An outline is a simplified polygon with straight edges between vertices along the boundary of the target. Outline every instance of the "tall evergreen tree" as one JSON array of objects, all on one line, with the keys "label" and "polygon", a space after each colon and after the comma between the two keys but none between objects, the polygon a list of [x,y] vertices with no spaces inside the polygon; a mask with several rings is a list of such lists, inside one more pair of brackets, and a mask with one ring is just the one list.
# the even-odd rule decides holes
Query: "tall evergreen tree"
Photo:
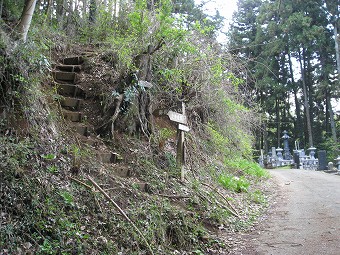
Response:
[{"label": "tall evergreen tree", "polygon": [[[272,144],[280,145],[280,134],[283,129],[289,129],[293,134],[293,138],[302,141],[303,145],[314,146],[314,140],[318,143],[322,142],[325,131],[329,130],[332,117],[331,99],[336,90],[329,77],[335,70],[335,65],[334,57],[339,50],[332,50],[330,44],[332,37],[330,25],[337,26],[339,14],[338,5],[332,1],[314,0],[304,1],[295,1],[291,0],[281,1],[271,1],[241,0],[239,4],[239,10],[235,13],[230,35],[230,50],[239,56],[242,61],[246,66],[248,71],[245,77],[256,93],[255,97],[260,104],[268,119],[269,139]],[[291,102],[295,106],[295,110],[291,109]],[[292,127],[290,123],[294,123],[294,132]],[[337,43],[336,39],[334,44],[336,49]],[[319,95],[326,95],[322,99]],[[303,104],[303,112],[300,111]]]}]

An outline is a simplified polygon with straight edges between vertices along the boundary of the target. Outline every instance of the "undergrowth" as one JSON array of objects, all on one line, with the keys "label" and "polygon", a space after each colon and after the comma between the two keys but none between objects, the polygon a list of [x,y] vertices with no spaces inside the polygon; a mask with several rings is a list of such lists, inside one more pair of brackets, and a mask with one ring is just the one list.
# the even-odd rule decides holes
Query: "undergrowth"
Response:
[{"label": "undergrowth", "polygon": [[[121,150],[123,160],[122,166],[133,169],[132,178],[122,178],[111,173],[109,167],[96,163],[95,149],[85,149],[67,133],[57,132],[65,122],[58,123],[58,110],[43,111],[50,107],[42,100],[49,95],[44,93],[39,83],[46,80],[45,73],[50,66],[49,51],[52,46],[53,34],[49,40],[39,34],[36,27],[31,33],[37,41],[18,47],[10,63],[1,61],[10,77],[11,93],[7,106],[19,103],[18,109],[31,121],[27,136],[16,136],[15,132],[4,124],[0,131],[0,172],[1,176],[0,199],[0,253],[18,254],[22,253],[43,254],[148,254],[147,248],[140,235],[136,233],[130,222],[126,221],[101,193],[95,190],[86,177],[90,175],[101,185],[143,234],[155,254],[203,254],[214,250],[217,255],[220,249],[227,249],[224,244],[227,240],[222,240],[214,233],[222,226],[229,229],[245,226],[256,218],[258,208],[250,208],[249,204],[253,203],[259,207],[265,203],[266,197],[255,186],[269,175],[254,163],[240,158],[250,158],[252,140],[249,134],[243,135],[242,117],[234,121],[218,104],[223,101],[235,115],[250,112],[225,96],[224,89],[228,88],[220,86],[217,93],[203,94],[211,100],[206,105],[207,99],[197,98],[188,108],[188,115],[203,117],[205,112],[213,112],[217,121],[207,126],[198,121],[191,123],[199,128],[192,130],[187,143],[187,174],[185,182],[180,182],[180,172],[176,165],[174,133],[171,128],[163,128],[155,131],[148,141],[138,134],[139,138],[125,135],[104,145],[111,150]],[[190,92],[190,84],[185,88],[183,74],[189,79],[197,71],[194,66],[188,71],[189,64],[183,62],[183,70],[169,70],[165,64],[164,56],[155,54],[153,58],[158,60],[153,69],[170,71],[171,75],[165,77],[163,86],[168,86],[166,81],[173,76],[174,88],[163,88],[168,97],[153,100],[166,101]],[[134,34],[129,34],[129,39],[118,37],[112,44],[118,56],[122,70],[135,71],[131,66],[134,55],[143,45],[136,44]],[[216,81],[215,85],[219,87],[224,68],[213,55],[206,59],[200,59],[194,54],[199,46],[185,41],[177,46],[196,63],[198,59],[203,62],[213,61],[212,75]],[[171,22],[162,21],[166,29],[161,31],[169,38],[180,38],[185,35],[175,33],[169,26]],[[133,179],[148,182],[148,192],[140,192]],[[202,90],[210,91],[210,87],[201,88],[201,81],[197,80],[198,92]],[[31,60],[32,64],[30,72],[24,67]],[[15,57],[20,58],[17,66],[12,62]],[[162,53],[174,48],[169,44]],[[130,119],[128,111],[122,118]],[[149,24],[144,22],[142,28],[147,29]],[[127,40],[122,48],[120,40]],[[101,32],[96,28],[91,35]],[[7,95],[7,91],[1,91],[1,96]],[[204,130],[205,134],[198,133],[198,129]],[[241,86],[239,80],[233,86]],[[211,69],[204,66],[203,71]],[[137,9],[134,15],[140,15]],[[199,42],[193,37],[192,42]],[[130,16],[136,22],[140,21]]]},{"label": "undergrowth", "polygon": [[[1,250],[15,253],[19,251],[37,254],[93,254],[97,253],[104,254],[146,254],[146,248],[130,224],[124,220],[100,193],[94,192],[78,182],[74,182],[65,175],[66,169],[62,162],[67,161],[71,162],[72,154],[63,154],[63,150],[52,153],[42,153],[40,146],[32,139],[17,139],[1,136],[0,160],[1,164],[1,205],[0,244]],[[225,199],[232,203],[236,197],[233,193],[228,193],[204,186],[203,179],[198,179],[188,186],[178,182],[178,177],[161,174],[153,158],[145,155],[137,164],[137,172],[140,178],[148,180],[151,187],[149,193],[144,194],[123,185],[120,190],[109,192],[112,197],[124,210],[144,235],[156,254],[170,254],[174,250],[202,252],[208,247],[222,247],[223,242],[216,237],[206,227],[234,222],[235,228],[247,226],[252,218],[241,222],[231,214]],[[257,204],[264,204],[267,198],[259,191],[249,192],[251,181],[226,174],[218,180],[223,186],[233,192],[249,193],[245,198]],[[97,181],[104,185],[121,186],[119,180],[114,185],[104,176],[96,175]],[[176,171],[169,158],[163,157],[171,163],[164,169],[169,172]],[[90,185],[86,180],[78,176],[83,183]],[[162,197],[160,193],[170,196]],[[203,167],[198,171],[204,171]]]}]

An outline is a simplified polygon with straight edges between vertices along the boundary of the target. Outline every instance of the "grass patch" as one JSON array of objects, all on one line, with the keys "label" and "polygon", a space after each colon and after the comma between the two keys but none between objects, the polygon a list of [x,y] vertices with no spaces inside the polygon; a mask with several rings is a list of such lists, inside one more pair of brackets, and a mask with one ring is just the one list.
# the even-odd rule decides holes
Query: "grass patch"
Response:
[{"label": "grass patch", "polygon": [[265,169],[261,168],[257,163],[243,159],[236,159],[238,160],[228,161],[225,162],[227,166],[231,167],[238,170],[242,170],[245,174],[256,177],[261,178],[268,178],[270,177],[269,172]]},{"label": "grass patch", "polygon": [[247,192],[250,185],[250,183],[244,176],[238,177],[230,175],[223,174],[219,176],[218,180],[221,185],[226,189],[238,192]]},{"label": "grass patch", "polygon": [[258,204],[266,204],[267,202],[266,196],[262,193],[263,192],[259,190],[255,190],[254,192],[249,193],[249,199],[255,203]]}]

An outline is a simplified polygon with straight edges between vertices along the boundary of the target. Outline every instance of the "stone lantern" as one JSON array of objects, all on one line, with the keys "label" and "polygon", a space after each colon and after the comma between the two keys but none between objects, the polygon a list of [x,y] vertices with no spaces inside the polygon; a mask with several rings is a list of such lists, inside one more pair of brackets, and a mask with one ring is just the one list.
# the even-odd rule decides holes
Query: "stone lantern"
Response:
[{"label": "stone lantern", "polygon": [[290,155],[289,145],[288,138],[289,140],[290,136],[288,136],[288,132],[285,129],[283,132],[283,136],[282,136],[284,148],[283,147],[284,153],[283,158],[286,160],[291,160],[292,158],[291,153]]}]

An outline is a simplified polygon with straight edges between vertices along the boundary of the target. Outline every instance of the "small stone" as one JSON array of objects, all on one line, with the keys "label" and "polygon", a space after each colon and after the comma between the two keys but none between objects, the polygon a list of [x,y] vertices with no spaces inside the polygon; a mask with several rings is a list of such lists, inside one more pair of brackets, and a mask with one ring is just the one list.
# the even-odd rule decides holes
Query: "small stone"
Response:
[{"label": "small stone", "polygon": [[31,248],[32,246],[33,245],[29,242],[25,242],[23,245],[23,248],[27,250]]},{"label": "small stone", "polygon": [[103,244],[106,244],[108,241],[105,237],[101,236],[97,238],[97,241]]}]

